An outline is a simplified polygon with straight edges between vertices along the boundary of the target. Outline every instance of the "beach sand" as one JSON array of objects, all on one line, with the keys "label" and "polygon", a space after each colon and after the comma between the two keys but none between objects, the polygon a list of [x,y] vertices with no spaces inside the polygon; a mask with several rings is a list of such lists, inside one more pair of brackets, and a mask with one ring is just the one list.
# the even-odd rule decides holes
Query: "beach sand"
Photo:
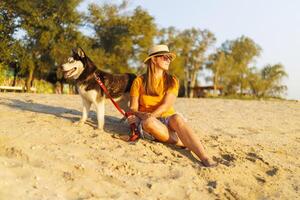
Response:
[{"label": "beach sand", "polygon": [[101,131],[96,129],[96,116],[94,108],[87,123],[82,126],[72,124],[79,119],[81,114],[81,98],[77,95],[60,95],[0,93],[0,200],[67,199],[73,200],[88,199],[198,199],[300,199],[300,102],[294,101],[255,101],[211,99],[177,99],[175,107],[178,112],[183,113],[211,156],[220,163],[216,168],[206,168],[187,150],[156,142],[141,140],[133,144],[114,138],[117,135],[128,134],[129,130],[126,124],[119,121],[121,117],[108,99],[106,103],[105,130]]}]

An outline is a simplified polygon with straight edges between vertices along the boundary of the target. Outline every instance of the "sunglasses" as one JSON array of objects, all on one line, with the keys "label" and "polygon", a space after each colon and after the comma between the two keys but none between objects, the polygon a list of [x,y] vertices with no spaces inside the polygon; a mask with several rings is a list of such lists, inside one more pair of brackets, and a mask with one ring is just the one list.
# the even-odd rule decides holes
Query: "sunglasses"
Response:
[{"label": "sunglasses", "polygon": [[165,61],[171,61],[171,57],[167,55],[158,55],[160,56],[155,56],[161,58]]}]

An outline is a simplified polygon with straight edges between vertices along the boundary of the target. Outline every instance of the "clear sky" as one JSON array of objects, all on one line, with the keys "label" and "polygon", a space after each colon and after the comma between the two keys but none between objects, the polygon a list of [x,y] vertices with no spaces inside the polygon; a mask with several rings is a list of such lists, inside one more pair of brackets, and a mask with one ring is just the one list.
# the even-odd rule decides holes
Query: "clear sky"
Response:
[{"label": "clear sky", "polygon": [[[181,30],[186,29],[193,28],[207,29],[214,33],[217,39],[216,47],[218,47],[227,40],[233,40],[243,35],[249,37],[262,48],[262,53],[256,62],[256,67],[261,68],[267,64],[273,64],[280,63],[284,65],[285,69],[289,76],[283,82],[288,86],[288,90],[286,98],[300,100],[300,14],[300,0],[205,0],[129,0],[129,8],[133,9],[138,6],[148,11],[149,14],[155,18],[155,21],[159,28],[173,26]],[[78,9],[85,11],[88,3],[101,3],[105,2],[118,3],[122,1],[118,0],[106,1],[100,0],[96,1],[89,0],[85,0]]]}]

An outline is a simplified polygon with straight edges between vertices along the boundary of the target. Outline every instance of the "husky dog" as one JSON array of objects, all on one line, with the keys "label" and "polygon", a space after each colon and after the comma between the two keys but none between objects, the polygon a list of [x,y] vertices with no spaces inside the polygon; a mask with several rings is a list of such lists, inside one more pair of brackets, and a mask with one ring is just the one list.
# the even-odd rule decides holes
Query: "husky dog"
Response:
[{"label": "husky dog", "polygon": [[103,130],[104,122],[105,105],[104,107],[105,94],[95,79],[94,74],[101,79],[101,80],[106,87],[109,93],[114,99],[118,97],[118,101],[124,98],[122,103],[126,105],[120,105],[124,110],[128,110],[129,90],[130,92],[131,85],[136,76],[136,75],[128,73],[124,74],[111,74],[98,69],[95,65],[86,55],[82,48],[78,48],[72,50],[73,55],[68,58],[68,62],[62,65],[65,79],[74,79],[81,97],[83,105],[82,116],[80,120],[77,124],[81,125],[86,121],[91,105],[94,104],[96,108],[98,124],[98,129]]}]

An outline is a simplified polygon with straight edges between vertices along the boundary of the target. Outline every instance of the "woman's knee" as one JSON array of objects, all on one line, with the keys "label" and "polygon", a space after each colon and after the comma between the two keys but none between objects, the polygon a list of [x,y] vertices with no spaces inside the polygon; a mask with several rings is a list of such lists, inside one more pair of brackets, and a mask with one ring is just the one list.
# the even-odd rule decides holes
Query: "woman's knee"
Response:
[{"label": "woman's knee", "polygon": [[155,118],[154,117],[150,117],[142,121],[142,125],[143,129],[147,130],[152,129],[155,124]]},{"label": "woman's knee", "polygon": [[185,124],[185,122],[182,116],[178,114],[174,114],[173,117],[172,115],[169,121],[170,126],[172,127],[177,126],[181,126]]},{"label": "woman's knee", "polygon": [[143,129],[144,130],[152,135],[157,139],[164,142],[168,140],[169,136],[168,128],[158,120],[156,118],[152,117],[142,121],[142,125]]}]

